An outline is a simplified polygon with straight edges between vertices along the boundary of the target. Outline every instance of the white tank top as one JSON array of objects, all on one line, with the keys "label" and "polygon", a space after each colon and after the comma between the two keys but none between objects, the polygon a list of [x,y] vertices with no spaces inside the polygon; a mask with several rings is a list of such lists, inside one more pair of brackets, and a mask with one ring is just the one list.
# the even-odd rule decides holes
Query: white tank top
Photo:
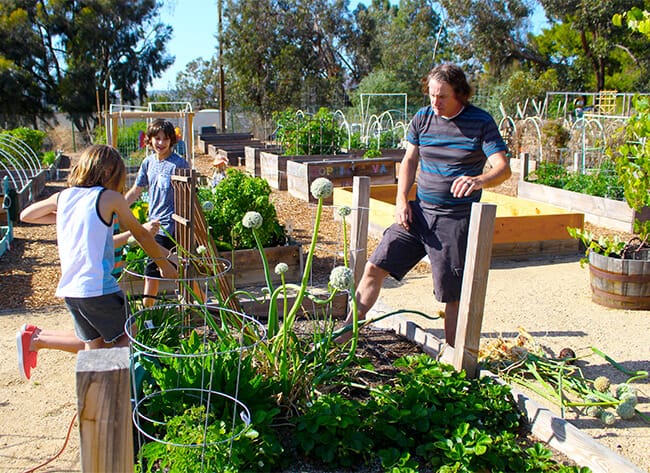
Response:
[{"label": "white tank top", "polygon": [[105,222],[100,215],[98,209],[99,198],[105,188],[97,186],[91,188],[73,187],[63,190],[58,197],[56,223],[58,248],[62,273],[56,293],[57,297],[78,297],[82,298],[99,296],[114,293],[120,290],[116,280],[111,274],[114,264],[114,253],[112,237],[113,230],[112,222]]}]

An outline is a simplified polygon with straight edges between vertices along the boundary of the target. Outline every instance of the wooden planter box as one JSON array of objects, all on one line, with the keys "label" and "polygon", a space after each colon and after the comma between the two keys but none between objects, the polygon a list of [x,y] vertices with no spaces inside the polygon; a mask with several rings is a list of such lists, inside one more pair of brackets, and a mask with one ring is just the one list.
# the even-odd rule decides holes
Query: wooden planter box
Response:
[{"label": "wooden planter box", "polygon": [[[250,140],[254,137],[249,133],[215,133],[210,132],[208,133],[201,133],[197,141],[197,145],[200,151],[204,154],[209,154],[209,150],[208,148],[210,144],[223,144],[223,145],[234,142]],[[209,128],[208,126],[203,128]]]},{"label": "wooden planter box", "polygon": [[[393,186],[396,182],[396,166],[397,158],[371,158],[367,159],[347,157],[343,159],[330,159],[318,161],[287,161],[287,169],[288,189],[289,193],[303,200],[313,203],[317,201],[311,196],[310,187],[314,180],[321,177],[325,177],[332,181],[334,187],[352,186],[354,176],[365,176],[370,177],[371,185],[389,184]],[[329,204],[333,204],[333,197],[331,196],[323,202]]]},{"label": "wooden planter box", "polygon": [[[226,273],[226,277],[230,283],[231,288],[237,289],[254,286],[265,286],[266,282],[261,257],[257,249],[245,249],[232,252],[223,251],[218,255],[222,258],[228,260],[231,264],[230,270]],[[289,268],[285,275],[285,282],[298,283],[301,279],[304,266],[302,244],[294,243],[286,246],[269,247],[264,249],[272,281],[278,285],[281,281],[280,275],[275,274],[274,269],[278,263],[283,262],[287,264]],[[120,281],[120,285],[125,293],[142,294],[144,279],[125,274]],[[178,284],[174,281],[161,281],[160,292],[165,291],[173,294],[178,288]]]},{"label": "wooden planter box", "polygon": [[273,146],[258,147],[254,146],[246,146],[244,149],[246,171],[254,177],[262,177],[261,166],[261,155],[263,152],[277,154],[281,153],[281,148]]},{"label": "wooden planter box", "polygon": [[[492,257],[530,256],[544,254],[572,254],[579,251],[579,241],[569,236],[565,227],[583,228],[584,216],[580,213],[570,212],[550,205],[490,192],[483,191],[482,202],[495,203],[497,208],[493,240]],[[380,239],[384,230],[394,222],[396,185],[371,186],[368,233]],[[352,205],[352,187],[334,188],[334,206]],[[415,199],[416,190],[414,185],[408,198]]]},{"label": "wooden planter box", "polygon": [[291,161],[307,162],[308,161],[321,161],[327,158],[334,160],[339,159],[350,159],[349,155],[281,155],[270,152],[260,152],[260,159],[261,177],[267,180],[270,186],[278,190],[288,190],[287,163]]},{"label": "wooden planter box", "polygon": [[600,305],[617,309],[638,310],[650,310],[650,250],[642,250],[640,257],[645,259],[622,259],[605,256],[591,251],[589,255],[590,284],[592,291],[592,301]]},{"label": "wooden planter box", "polygon": [[[238,288],[253,286],[266,285],[262,261],[258,249],[245,249],[232,252],[220,252],[220,257],[228,260],[232,265],[230,270],[227,274],[231,282],[231,287]],[[304,265],[302,246],[299,242],[290,245],[265,248],[264,251],[269,267],[271,278],[274,283],[281,283],[280,275],[275,274],[274,269],[278,263],[283,262],[287,264],[289,268],[285,275],[285,282],[299,282],[302,277]]]},{"label": "wooden planter box", "polygon": [[633,211],[626,202],[588,195],[520,180],[518,184],[518,196],[537,202],[542,202],[566,209],[570,211],[583,213],[586,221],[595,225],[624,232],[633,233],[634,220],[638,219],[642,221],[650,220],[650,208],[646,207],[640,212]]}]

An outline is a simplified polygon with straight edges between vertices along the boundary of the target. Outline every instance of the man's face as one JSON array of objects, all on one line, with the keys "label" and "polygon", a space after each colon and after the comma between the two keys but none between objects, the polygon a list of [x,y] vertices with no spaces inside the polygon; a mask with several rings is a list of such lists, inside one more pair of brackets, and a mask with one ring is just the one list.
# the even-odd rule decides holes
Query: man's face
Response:
[{"label": "man's face", "polygon": [[430,79],[428,86],[429,96],[432,109],[436,115],[446,117],[452,117],[458,113],[462,109],[463,105],[456,97],[456,95],[452,88],[448,83],[439,81],[435,79]]}]

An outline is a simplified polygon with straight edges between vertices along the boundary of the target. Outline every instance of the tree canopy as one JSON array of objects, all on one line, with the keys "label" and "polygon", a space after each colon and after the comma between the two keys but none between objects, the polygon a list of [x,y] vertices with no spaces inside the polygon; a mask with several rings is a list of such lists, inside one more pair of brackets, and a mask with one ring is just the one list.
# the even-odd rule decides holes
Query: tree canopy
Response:
[{"label": "tree canopy", "polygon": [[7,0],[0,3],[0,90],[6,99],[1,102],[0,111],[5,123],[20,120],[19,116],[46,118],[54,109],[66,112],[83,128],[88,117],[97,110],[97,104],[107,96],[113,100],[118,90],[125,104],[146,98],[146,88],[174,62],[165,50],[173,28],[160,23],[158,19],[159,6],[155,0],[113,0],[109,2],[101,0]]},{"label": "tree canopy", "polygon": [[[349,0],[218,0],[223,8],[222,27],[215,40],[215,56],[193,60],[177,78],[175,90],[168,93],[171,99],[190,100],[195,108],[216,107],[220,84],[219,69],[225,71],[226,108],[250,108],[265,117],[289,107],[315,111],[322,106],[337,108],[350,106],[361,92],[407,93],[409,104],[423,104],[422,79],[433,65],[450,60],[461,64],[481,91],[508,104],[543,94],[543,87],[577,91],[617,90],[623,92],[646,91],[650,85],[650,38],[647,32],[649,0],[368,0],[358,3],[351,12]],[[148,0],[4,0],[0,5],[0,113],[5,123],[46,117],[55,110],[65,111],[80,125],[106,101],[114,101],[118,95],[124,103],[145,101],[149,84],[174,62],[165,48],[173,27],[161,24],[158,11],[163,2]],[[542,7],[549,24],[543,29],[531,24],[531,12]]]}]

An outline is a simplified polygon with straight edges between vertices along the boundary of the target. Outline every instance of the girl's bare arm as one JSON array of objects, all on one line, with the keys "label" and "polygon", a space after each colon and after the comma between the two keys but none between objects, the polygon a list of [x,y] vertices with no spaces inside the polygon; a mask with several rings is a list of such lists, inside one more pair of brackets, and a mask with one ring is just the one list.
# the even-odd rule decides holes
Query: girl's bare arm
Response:
[{"label": "girl's bare arm", "polygon": [[21,222],[40,224],[52,224],[56,223],[56,216],[58,193],[56,193],[51,196],[41,201],[33,203],[21,211],[20,218]]}]

